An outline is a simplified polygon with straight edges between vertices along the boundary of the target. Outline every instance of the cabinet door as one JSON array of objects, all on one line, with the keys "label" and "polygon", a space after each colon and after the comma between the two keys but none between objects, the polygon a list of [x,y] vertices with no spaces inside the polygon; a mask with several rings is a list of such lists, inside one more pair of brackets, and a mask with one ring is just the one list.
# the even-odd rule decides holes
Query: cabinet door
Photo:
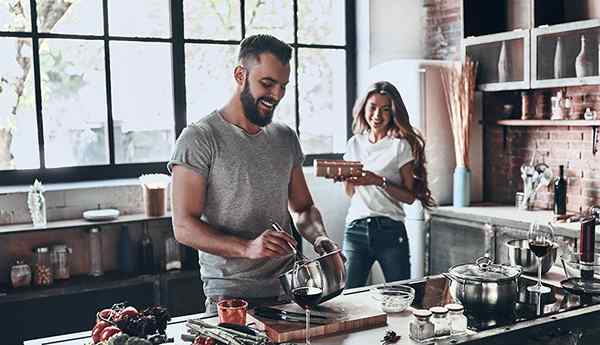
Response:
[{"label": "cabinet door", "polygon": [[478,222],[472,222],[433,216],[431,220],[430,233],[430,274],[437,274],[448,271],[450,267],[457,264],[472,263],[477,258],[483,256],[495,257],[495,238],[494,229],[491,225]]}]

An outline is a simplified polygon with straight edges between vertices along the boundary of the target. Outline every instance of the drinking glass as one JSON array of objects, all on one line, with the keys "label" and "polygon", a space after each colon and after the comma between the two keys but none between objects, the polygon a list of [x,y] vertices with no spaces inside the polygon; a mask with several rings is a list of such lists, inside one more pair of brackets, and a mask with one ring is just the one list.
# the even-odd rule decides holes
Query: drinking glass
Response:
[{"label": "drinking glass", "polygon": [[291,283],[292,298],[297,304],[305,310],[306,318],[306,331],[305,344],[310,345],[310,308],[316,306],[320,301],[323,291],[323,280],[320,265],[318,261],[312,261],[310,262],[296,265],[293,272],[293,277]]},{"label": "drinking glass", "polygon": [[538,280],[536,285],[527,287],[527,290],[541,294],[545,293],[549,293],[551,289],[541,284],[541,273],[542,267],[541,262],[543,257],[549,254],[554,244],[554,235],[552,227],[546,226],[547,227],[541,226],[534,221],[530,226],[528,234],[528,241],[529,247],[536,257],[538,269]]}]

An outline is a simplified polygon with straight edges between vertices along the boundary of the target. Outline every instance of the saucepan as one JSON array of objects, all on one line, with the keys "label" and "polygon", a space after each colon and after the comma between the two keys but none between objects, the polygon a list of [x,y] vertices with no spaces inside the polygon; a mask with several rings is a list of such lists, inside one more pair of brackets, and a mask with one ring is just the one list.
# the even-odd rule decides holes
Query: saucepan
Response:
[{"label": "saucepan", "polygon": [[[307,262],[319,261],[321,269],[321,273],[323,280],[323,293],[319,303],[322,303],[331,299],[341,294],[345,287],[346,277],[346,269],[342,258],[341,249],[336,250],[314,259],[308,260]],[[279,280],[284,291],[288,296],[292,296],[291,289],[291,285],[293,277],[293,268],[279,276]]]}]

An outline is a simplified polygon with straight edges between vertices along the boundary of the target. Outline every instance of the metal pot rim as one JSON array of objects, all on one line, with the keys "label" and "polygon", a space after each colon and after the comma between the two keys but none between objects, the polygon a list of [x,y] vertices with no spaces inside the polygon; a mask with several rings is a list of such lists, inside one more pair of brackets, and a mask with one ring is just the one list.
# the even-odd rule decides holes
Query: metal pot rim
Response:
[{"label": "metal pot rim", "polygon": [[[341,249],[337,249],[333,251],[326,254],[310,260],[309,260],[303,263],[306,264],[308,264],[313,262],[321,260],[323,258],[337,254],[341,252],[343,250]],[[285,275],[294,270],[294,268],[292,268],[279,275],[281,276],[285,276]]]},{"label": "metal pot rim", "polygon": [[475,265],[473,264],[459,264],[451,267],[448,271],[447,276],[451,279],[458,281],[468,282],[483,283],[496,283],[515,282],[519,278],[522,273],[522,268],[518,266],[506,266],[514,271],[511,275],[501,278],[489,278],[478,276],[471,276],[455,272],[458,267],[469,265]]}]

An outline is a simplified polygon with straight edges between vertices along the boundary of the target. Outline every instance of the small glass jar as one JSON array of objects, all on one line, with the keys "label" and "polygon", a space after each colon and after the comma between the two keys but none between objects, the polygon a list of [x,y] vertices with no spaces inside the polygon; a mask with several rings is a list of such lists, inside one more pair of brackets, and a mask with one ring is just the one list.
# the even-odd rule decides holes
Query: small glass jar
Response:
[{"label": "small glass jar", "polygon": [[30,286],[32,278],[31,270],[30,266],[25,263],[21,258],[17,258],[15,264],[11,268],[10,273],[11,283],[13,288],[17,288]]},{"label": "small glass jar", "polygon": [[432,322],[434,326],[434,337],[441,337],[450,335],[450,322],[447,316],[449,311],[444,307],[439,306],[437,307],[433,307],[428,310],[432,313],[431,323]]},{"label": "small glass jar", "polygon": [[58,244],[53,246],[52,247],[52,265],[53,269],[54,279],[70,279],[70,273],[69,256],[71,252],[71,248],[68,247],[64,244]]},{"label": "small glass jar", "polygon": [[33,276],[34,284],[38,286],[48,286],[52,284],[54,279],[52,269],[52,262],[49,247],[38,247],[34,249],[33,259],[34,263],[33,270]]},{"label": "small glass jar", "polygon": [[99,228],[96,227],[89,230],[89,274],[93,276],[99,276],[103,275],[102,248],[102,242],[101,233]]},{"label": "small glass jar", "polygon": [[409,337],[416,341],[423,341],[430,338],[434,337],[434,325],[430,319],[432,314],[430,311],[422,309],[413,310],[411,318],[409,325]]},{"label": "small glass jar", "polygon": [[448,311],[448,319],[450,323],[450,327],[452,335],[465,333],[467,329],[467,317],[463,314],[464,308],[461,304],[448,304],[445,306]]}]

